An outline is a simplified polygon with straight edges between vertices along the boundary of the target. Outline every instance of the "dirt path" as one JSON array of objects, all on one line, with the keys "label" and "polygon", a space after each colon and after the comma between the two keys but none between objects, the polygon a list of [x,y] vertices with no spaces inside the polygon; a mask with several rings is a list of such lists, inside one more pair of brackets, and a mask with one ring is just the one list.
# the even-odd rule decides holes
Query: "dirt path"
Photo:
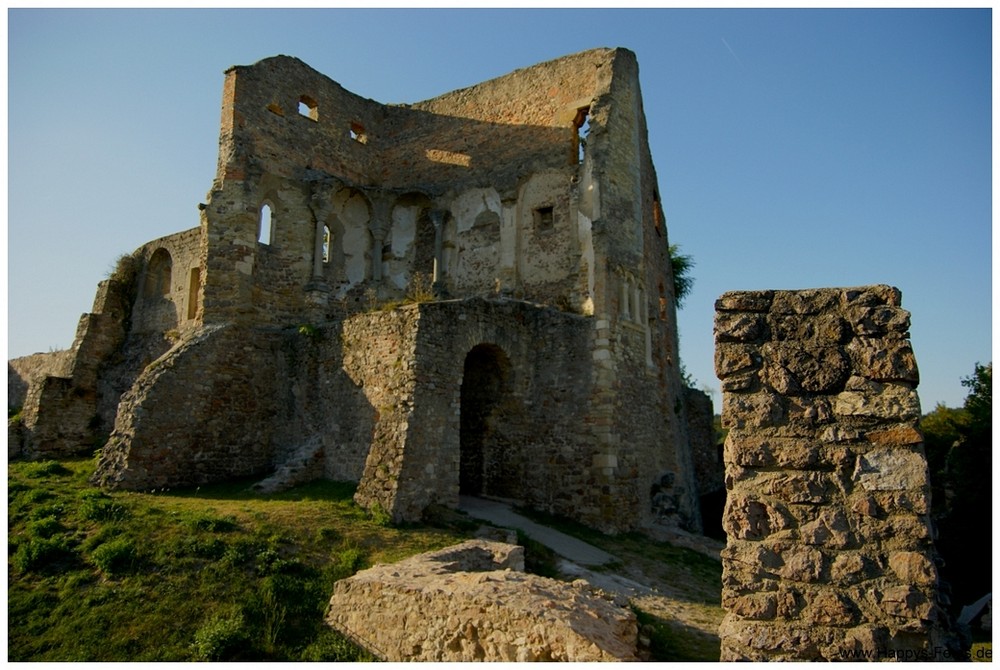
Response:
[{"label": "dirt path", "polygon": [[557,567],[566,579],[584,579],[601,590],[621,596],[646,616],[640,618],[644,637],[648,638],[655,660],[682,660],[719,661],[718,629],[723,617],[720,600],[721,584],[721,563],[717,557],[722,544],[709,538],[664,530],[656,534],[657,540],[643,535],[609,537],[594,533],[587,536],[589,542],[531,520],[515,512],[504,502],[462,498],[462,509],[470,515],[502,527],[516,528],[563,557]]}]

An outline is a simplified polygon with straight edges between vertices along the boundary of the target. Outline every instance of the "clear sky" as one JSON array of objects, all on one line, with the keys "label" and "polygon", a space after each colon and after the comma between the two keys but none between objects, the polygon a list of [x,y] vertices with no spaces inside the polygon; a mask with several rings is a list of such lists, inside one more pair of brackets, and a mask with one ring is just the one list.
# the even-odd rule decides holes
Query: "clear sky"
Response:
[{"label": "clear sky", "polygon": [[671,241],[694,258],[694,289],[679,314],[682,359],[689,374],[721,404],[713,368],[713,301],[727,290],[892,284],[902,290],[921,376],[920,393],[925,413],[940,402],[959,407],[966,394],[960,380],[991,359],[992,131],[991,10],[732,10],[659,9],[105,10],[8,10],[8,357],[70,346],[80,314],[90,310],[96,287],[118,257],[155,238],[199,225],[197,204],[204,200],[215,172],[223,71],[276,54],[295,55],[357,94],[387,103],[419,101],[561,55],[601,46],[630,48],[637,54],[649,137]]}]

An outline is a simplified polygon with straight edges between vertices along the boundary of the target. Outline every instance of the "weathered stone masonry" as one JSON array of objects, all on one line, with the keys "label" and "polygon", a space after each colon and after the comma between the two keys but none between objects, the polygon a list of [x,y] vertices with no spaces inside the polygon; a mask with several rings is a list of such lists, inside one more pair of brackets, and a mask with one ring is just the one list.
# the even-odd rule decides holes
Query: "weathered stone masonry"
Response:
[{"label": "weathered stone masonry", "polygon": [[724,551],[722,660],[862,660],[851,653],[868,653],[872,659],[932,657],[944,649],[930,521],[928,474],[919,430],[918,371],[909,339],[909,314],[900,307],[900,291],[885,285],[860,288],[726,293],[716,302],[716,369],[724,391],[723,424],[730,428],[725,447],[726,484],[729,492],[724,521],[729,543]]},{"label": "weathered stone masonry", "polygon": [[[677,332],[667,234],[648,145],[635,56],[625,49],[595,49],[544,63],[418,104],[386,105],[356,96],[295,58],[279,56],[227,70],[223,86],[218,170],[195,228],[148,243],[133,254],[137,272],[132,284],[107,283],[64,367],[29,381],[15,452],[31,457],[88,451],[107,433],[96,478],[105,485],[135,489],[193,485],[245,476],[268,477],[269,486],[319,475],[358,481],[358,501],[385,509],[397,520],[416,519],[429,504],[456,505],[459,493],[505,496],[612,532],[657,523],[700,529],[684,392],[677,357]],[[433,300],[393,309],[373,308],[412,295],[421,284],[433,286]]]}]

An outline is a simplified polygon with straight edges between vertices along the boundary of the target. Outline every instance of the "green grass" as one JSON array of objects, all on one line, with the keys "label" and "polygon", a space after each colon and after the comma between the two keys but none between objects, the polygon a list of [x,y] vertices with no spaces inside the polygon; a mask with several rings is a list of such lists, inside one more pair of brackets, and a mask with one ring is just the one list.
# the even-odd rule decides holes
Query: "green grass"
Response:
[{"label": "green grass", "polygon": [[387,562],[461,541],[468,533],[426,526],[392,527],[371,518],[352,502],[353,485],[318,481],[280,494],[262,495],[251,492],[245,482],[178,492],[143,493],[103,492],[87,484],[94,465],[90,459],[8,464],[8,661],[27,661],[372,660],[368,655],[322,623],[334,582],[376,562]]}]

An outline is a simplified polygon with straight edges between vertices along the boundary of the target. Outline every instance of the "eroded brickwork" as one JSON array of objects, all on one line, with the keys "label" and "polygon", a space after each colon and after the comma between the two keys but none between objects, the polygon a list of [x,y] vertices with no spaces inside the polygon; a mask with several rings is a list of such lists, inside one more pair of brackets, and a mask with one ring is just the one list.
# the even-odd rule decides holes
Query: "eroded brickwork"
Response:
[{"label": "eroded brickwork", "polygon": [[918,371],[909,339],[910,314],[901,308],[899,291],[886,285],[863,288],[725,293],[716,303],[716,367],[723,389],[723,425],[730,428],[725,447],[726,482],[729,489],[724,521],[729,543],[724,551],[722,660],[843,660],[944,657],[929,509],[928,473],[919,430]]}]

